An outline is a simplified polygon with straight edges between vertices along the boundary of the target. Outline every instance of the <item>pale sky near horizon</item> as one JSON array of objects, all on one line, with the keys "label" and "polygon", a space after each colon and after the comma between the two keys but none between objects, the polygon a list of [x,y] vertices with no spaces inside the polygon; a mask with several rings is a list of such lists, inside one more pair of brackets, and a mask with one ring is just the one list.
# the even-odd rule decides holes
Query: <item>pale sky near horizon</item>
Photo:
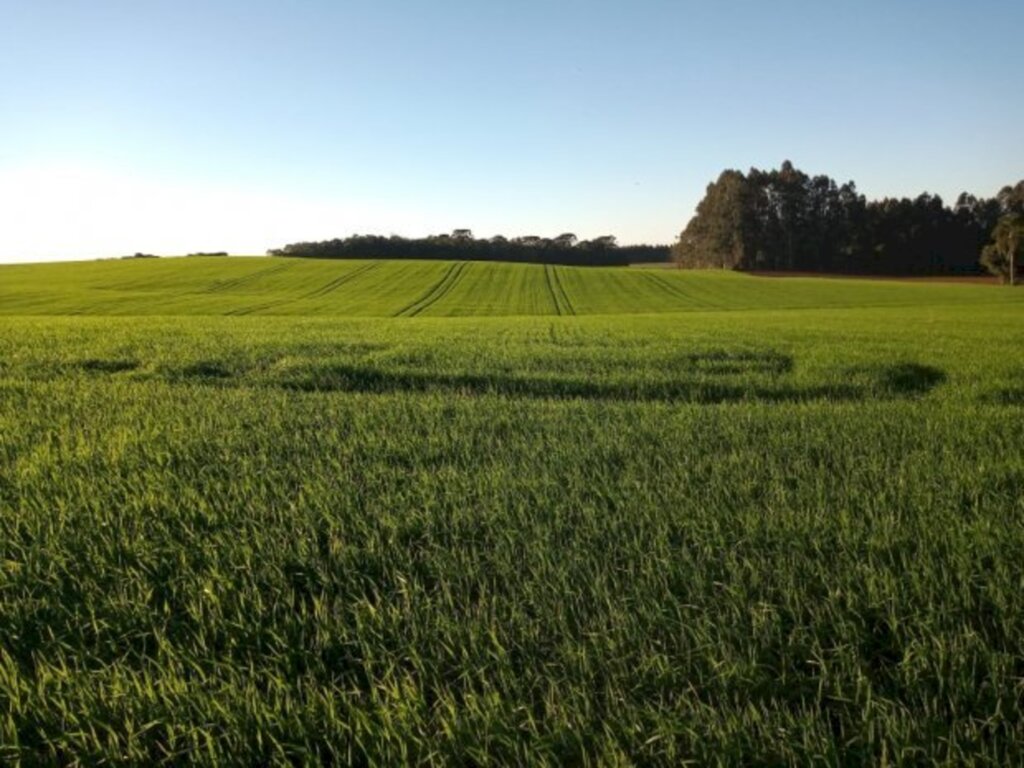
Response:
[{"label": "pale sky near horizon", "polygon": [[868,198],[938,193],[950,204],[961,190],[987,196],[1024,177],[1023,2],[898,0],[851,3],[528,0],[206,1],[0,0],[0,262],[106,257],[141,251],[162,254],[209,250],[256,254],[292,241],[371,233],[420,236],[468,226],[478,235],[616,235],[621,242],[670,243],[689,219],[707,184],[725,168],[776,167],[786,158],[808,173],[855,181]]}]

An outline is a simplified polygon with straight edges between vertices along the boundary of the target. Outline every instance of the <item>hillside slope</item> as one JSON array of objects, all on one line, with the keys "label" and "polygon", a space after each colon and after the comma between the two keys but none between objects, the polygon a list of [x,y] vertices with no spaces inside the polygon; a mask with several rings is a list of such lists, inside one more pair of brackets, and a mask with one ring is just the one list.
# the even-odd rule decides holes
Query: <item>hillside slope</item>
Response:
[{"label": "hillside slope", "polygon": [[287,315],[386,317],[391,316],[468,316],[625,314],[770,308],[775,309],[990,303],[1020,300],[1021,296],[981,286],[933,285],[815,279],[766,279],[730,272],[588,268],[476,262],[389,261],[337,261],[254,257],[246,258],[198,258],[0,266],[0,314],[173,315]]}]

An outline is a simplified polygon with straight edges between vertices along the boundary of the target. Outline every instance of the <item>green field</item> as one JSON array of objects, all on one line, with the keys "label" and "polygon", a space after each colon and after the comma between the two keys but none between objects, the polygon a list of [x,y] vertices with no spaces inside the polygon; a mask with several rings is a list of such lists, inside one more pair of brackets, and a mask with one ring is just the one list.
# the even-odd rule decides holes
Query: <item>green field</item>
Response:
[{"label": "green field", "polygon": [[589,268],[477,262],[383,261],[341,261],[253,257],[239,258],[141,259],[0,267],[0,314],[199,315],[270,315],[388,317],[635,314],[693,311],[974,304],[986,305],[1007,300],[987,287],[821,279],[757,279],[731,272],[704,272],[657,269]]},{"label": "green field", "polygon": [[0,268],[0,763],[309,763],[829,765],[1024,763],[1024,291],[993,287],[751,277],[738,274],[473,263],[347,262],[233,258],[119,261]]}]

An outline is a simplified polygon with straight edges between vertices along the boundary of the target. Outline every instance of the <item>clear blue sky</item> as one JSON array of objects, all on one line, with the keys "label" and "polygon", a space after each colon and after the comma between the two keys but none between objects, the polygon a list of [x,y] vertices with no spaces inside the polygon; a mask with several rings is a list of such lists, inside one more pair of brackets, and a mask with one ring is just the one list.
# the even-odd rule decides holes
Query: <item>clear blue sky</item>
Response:
[{"label": "clear blue sky", "polygon": [[1007,1],[717,2],[528,0],[218,1],[0,0],[0,260],[114,255],[120,252],[219,249],[255,253],[289,241],[370,232],[415,236],[469,226],[479,235],[616,234],[622,242],[670,242],[687,222],[706,185],[725,168],[774,167],[788,158],[805,171],[853,181],[870,197],[940,193],[949,203],[961,189],[987,196],[1024,176],[1024,3]]}]

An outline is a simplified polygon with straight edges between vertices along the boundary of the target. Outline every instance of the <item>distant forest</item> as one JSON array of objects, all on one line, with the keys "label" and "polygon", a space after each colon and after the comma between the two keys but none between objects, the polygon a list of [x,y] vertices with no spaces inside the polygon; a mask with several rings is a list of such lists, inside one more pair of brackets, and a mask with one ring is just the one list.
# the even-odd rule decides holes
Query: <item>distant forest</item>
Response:
[{"label": "distant forest", "polygon": [[458,229],[451,233],[416,239],[362,235],[317,242],[299,242],[268,251],[268,255],[334,259],[415,259],[500,261],[567,265],[622,266],[635,263],[671,261],[670,246],[641,245],[620,246],[612,235],[579,241],[573,233],[565,233],[553,238],[530,236],[509,239],[499,235],[488,239],[475,238],[470,229]]},{"label": "distant forest", "polygon": [[609,266],[675,261],[680,267],[880,275],[977,275],[991,272],[1006,280],[1015,254],[1018,264],[1024,257],[1024,180],[1004,188],[992,199],[961,193],[951,208],[939,196],[923,193],[917,197],[867,201],[852,181],[841,185],[826,175],[810,176],[786,161],[778,170],[726,170],[709,186],[694,215],[673,246],[653,245],[620,246],[612,235],[582,241],[569,231],[552,238],[535,236],[476,238],[468,228],[417,239],[357,234],[343,239],[295,243],[267,251],[268,255],[330,259],[412,259],[500,261],[547,264]]},{"label": "distant forest", "polygon": [[674,258],[684,267],[713,267],[744,270],[795,271],[891,275],[976,274],[1005,271],[1005,258],[998,254],[982,256],[1001,221],[1013,220],[1017,227],[1024,212],[1024,181],[1005,187],[990,200],[963,193],[950,208],[938,196],[925,193],[917,197],[867,202],[851,181],[840,186],[828,176],[809,176],[786,161],[779,170],[724,171],[707,189],[706,194],[673,249]]}]

